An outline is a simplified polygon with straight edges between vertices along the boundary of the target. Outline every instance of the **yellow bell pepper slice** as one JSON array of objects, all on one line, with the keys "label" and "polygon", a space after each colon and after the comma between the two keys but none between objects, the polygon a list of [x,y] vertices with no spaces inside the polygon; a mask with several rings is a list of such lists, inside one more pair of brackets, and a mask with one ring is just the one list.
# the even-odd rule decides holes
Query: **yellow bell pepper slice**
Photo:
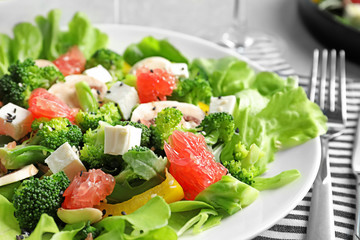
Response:
[{"label": "yellow bell pepper slice", "polygon": [[100,203],[101,204],[95,207],[104,213],[103,217],[112,216],[118,216],[132,213],[144,205],[152,198],[156,196],[160,196],[168,203],[179,201],[184,198],[184,191],[180,185],[171,174],[166,171],[166,179],[160,184],[140,194],[135,196],[128,200],[121,203],[114,204]]},{"label": "yellow bell pepper slice", "polygon": [[208,115],[209,109],[209,105],[206,104],[202,102],[198,102],[198,105],[201,110],[207,115]]},{"label": "yellow bell pepper slice", "polygon": [[130,70],[132,67],[132,66],[125,62],[124,61],[123,69],[122,70],[124,74],[128,74]]}]

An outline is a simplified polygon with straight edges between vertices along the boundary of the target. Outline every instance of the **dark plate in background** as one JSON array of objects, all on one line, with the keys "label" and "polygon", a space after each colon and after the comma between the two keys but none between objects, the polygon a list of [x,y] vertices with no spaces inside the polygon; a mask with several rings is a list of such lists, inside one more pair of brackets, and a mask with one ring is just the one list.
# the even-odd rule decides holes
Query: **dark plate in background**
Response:
[{"label": "dark plate in background", "polygon": [[346,56],[355,62],[360,63],[360,31],[354,28],[345,25],[336,20],[334,16],[330,13],[319,9],[317,5],[309,0],[298,0],[299,13],[305,25],[309,30],[326,48],[333,49],[344,49],[346,52]]}]

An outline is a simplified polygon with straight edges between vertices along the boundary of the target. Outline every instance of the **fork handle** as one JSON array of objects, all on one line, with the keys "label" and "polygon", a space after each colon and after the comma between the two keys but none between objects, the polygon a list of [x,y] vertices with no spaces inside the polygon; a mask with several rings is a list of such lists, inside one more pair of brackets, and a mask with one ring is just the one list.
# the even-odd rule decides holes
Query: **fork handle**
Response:
[{"label": "fork handle", "polygon": [[359,240],[360,238],[360,212],[359,214],[360,208],[360,175],[358,174],[356,174],[356,178],[357,182],[356,187],[356,212],[355,225],[353,237],[353,240]]},{"label": "fork handle", "polygon": [[308,223],[307,232],[307,240],[335,240],[334,219],[333,204],[332,195],[331,180],[329,159],[328,152],[328,148],[329,138],[321,136],[321,146],[322,150],[320,168],[313,185],[309,219]]}]

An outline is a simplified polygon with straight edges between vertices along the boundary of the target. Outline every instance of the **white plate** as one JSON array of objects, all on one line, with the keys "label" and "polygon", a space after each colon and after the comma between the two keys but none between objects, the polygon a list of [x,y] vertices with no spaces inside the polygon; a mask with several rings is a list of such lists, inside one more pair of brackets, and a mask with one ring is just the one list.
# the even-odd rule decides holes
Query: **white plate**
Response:
[{"label": "white plate", "polygon": [[[320,161],[320,142],[318,137],[300,146],[284,151],[278,153],[274,162],[268,165],[269,169],[265,176],[272,176],[285,170],[294,169],[298,169],[302,174],[301,178],[290,184],[282,188],[275,190],[261,192],[260,196],[253,204],[233,215],[223,220],[221,224],[200,234],[196,235],[187,234],[179,239],[213,240],[224,239],[249,239],[258,235],[263,231],[269,228],[282,218],[286,216],[304,197],[312,185],[319,167]],[[191,59],[197,57],[214,58],[218,58],[230,55],[246,60],[245,58],[228,49],[222,48],[215,44],[192,36],[170,31],[152,28],[136,26],[108,25],[98,25],[100,29],[107,33],[110,39],[110,43],[109,48],[122,53],[128,44],[139,42],[143,37],[151,35],[157,38],[166,38],[183,53],[183,55]],[[257,71],[262,70],[262,68],[254,63],[250,63]]]}]

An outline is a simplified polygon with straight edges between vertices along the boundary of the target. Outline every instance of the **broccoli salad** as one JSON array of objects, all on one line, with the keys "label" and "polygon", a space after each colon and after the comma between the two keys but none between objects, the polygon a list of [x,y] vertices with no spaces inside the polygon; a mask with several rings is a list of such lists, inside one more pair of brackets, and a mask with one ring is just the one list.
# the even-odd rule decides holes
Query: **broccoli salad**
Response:
[{"label": "broccoli salad", "polygon": [[345,25],[353,28],[356,29],[360,30],[360,1],[358,0],[311,0],[315,3],[318,4],[319,8],[332,14],[332,15],[335,19],[336,20]]},{"label": "broccoli salad", "polygon": [[13,37],[0,33],[0,135],[2,144],[0,148],[0,224],[2,231],[1,239],[58,239],[62,240],[73,239],[176,239],[186,233],[197,234],[214,226],[254,202],[262,191],[277,189],[301,177],[297,169],[289,169],[269,178],[262,177],[278,151],[300,145],[326,132],[326,118],[316,104],[312,103],[294,78],[284,79],[272,72],[257,72],[245,62],[233,57],[216,59],[198,58],[190,60],[167,40],[148,36],[126,47],[125,52],[116,52],[107,48],[108,36],[92,25],[85,14],[78,12],[69,23],[66,31],[59,27],[60,10],[52,10],[45,16],[37,16],[34,23],[19,23],[13,29]]}]

